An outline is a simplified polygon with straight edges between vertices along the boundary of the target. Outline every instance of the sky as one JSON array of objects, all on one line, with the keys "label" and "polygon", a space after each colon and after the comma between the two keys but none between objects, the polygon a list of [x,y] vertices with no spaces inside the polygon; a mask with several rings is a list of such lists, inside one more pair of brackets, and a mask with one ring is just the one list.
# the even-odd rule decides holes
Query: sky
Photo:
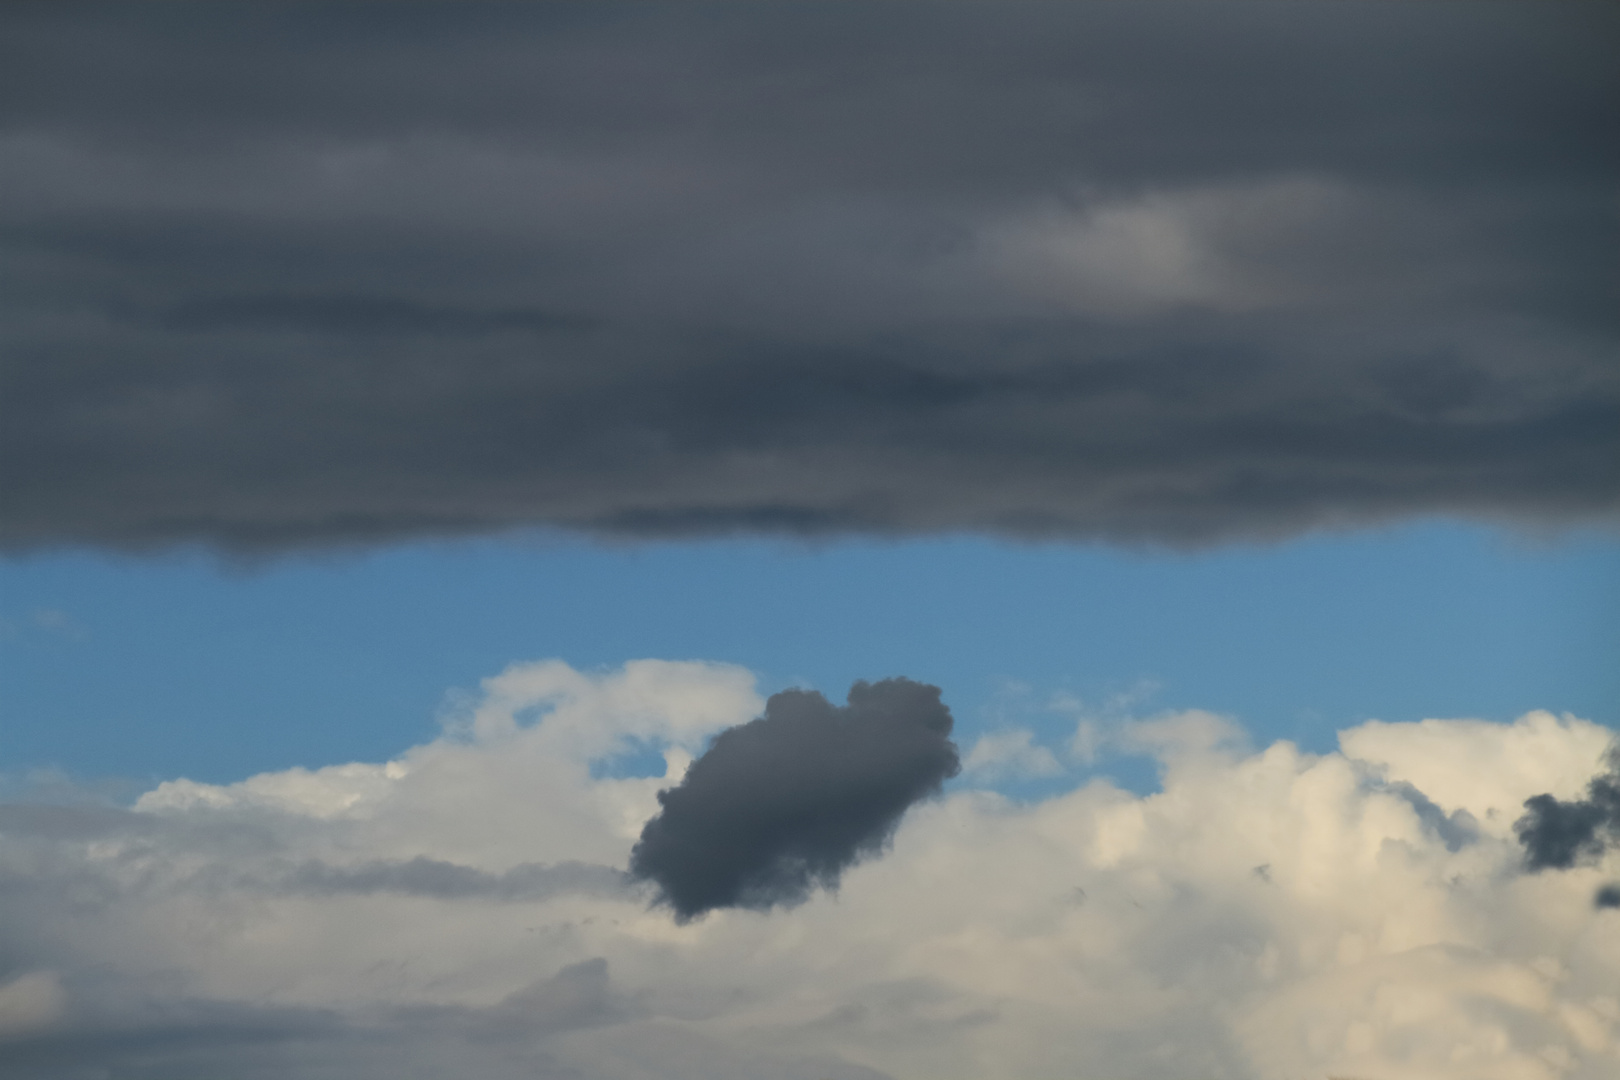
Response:
[{"label": "sky", "polygon": [[1586,3],[1202,3],[1137,5],[8,5],[0,20],[0,1078],[405,1077],[1234,1080],[1600,1080],[1620,1068],[1620,509],[1620,83],[1616,10]]}]

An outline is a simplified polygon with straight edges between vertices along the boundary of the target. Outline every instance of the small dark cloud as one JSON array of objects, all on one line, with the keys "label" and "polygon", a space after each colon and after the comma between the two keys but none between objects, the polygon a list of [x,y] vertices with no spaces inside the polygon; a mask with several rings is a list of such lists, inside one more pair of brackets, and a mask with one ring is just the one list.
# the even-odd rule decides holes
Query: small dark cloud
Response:
[{"label": "small dark cloud", "polygon": [[834,706],[818,691],[790,690],[771,696],[762,717],[723,732],[692,766],[679,786],[659,793],[662,811],[647,823],[631,857],[631,875],[657,883],[663,900],[683,921],[721,907],[768,908],[801,904],[815,887],[836,888],[844,869],[882,849],[908,807],[934,793],[960,769],[957,748],[949,738],[954,720],[935,687],[899,678],[852,685],[846,706]]},{"label": "small dark cloud", "polygon": [[1609,883],[1599,887],[1594,896],[1594,907],[1599,909],[1620,908],[1620,883]]},{"label": "small dark cloud", "polygon": [[1605,754],[1607,770],[1590,780],[1585,799],[1562,801],[1549,794],[1539,794],[1524,801],[1526,812],[1513,827],[1526,850],[1526,866],[1532,873],[1547,869],[1567,869],[1586,859],[1596,859],[1620,837],[1620,744]]}]

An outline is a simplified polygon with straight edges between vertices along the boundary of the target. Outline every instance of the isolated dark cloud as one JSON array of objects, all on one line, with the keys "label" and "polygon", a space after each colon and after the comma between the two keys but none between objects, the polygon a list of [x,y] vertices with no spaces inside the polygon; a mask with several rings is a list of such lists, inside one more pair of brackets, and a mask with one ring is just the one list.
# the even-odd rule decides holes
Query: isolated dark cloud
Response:
[{"label": "isolated dark cloud", "polygon": [[631,857],[631,875],[654,882],[678,917],[686,920],[715,908],[736,906],[760,909],[800,904],[815,887],[836,888],[843,870],[885,845],[907,808],[939,790],[943,781],[959,771],[958,750],[949,737],[954,722],[936,687],[898,678],[852,685],[846,706],[835,706],[815,691],[791,690],[771,696],[762,717],[722,732],[676,787],[659,793],[661,811],[646,824]]},{"label": "isolated dark cloud", "polygon": [[110,6],[8,5],[0,15],[0,546],[213,544],[245,552],[554,526],[607,535],[973,531],[1013,535],[1195,543],[1440,512],[1538,524],[1612,518],[1620,502],[1620,375],[1615,358],[1620,14],[1612,5],[732,5]]},{"label": "isolated dark cloud", "polygon": [[1606,754],[1607,771],[1596,776],[1589,782],[1586,798],[1572,801],[1559,800],[1550,794],[1535,795],[1524,803],[1526,814],[1515,823],[1515,830],[1526,851],[1526,865],[1529,870],[1568,869],[1584,858],[1596,858],[1620,837],[1620,744]]},{"label": "isolated dark cloud", "polygon": [[1620,908],[1620,883],[1609,883],[1600,887],[1594,895],[1594,906],[1599,909]]}]

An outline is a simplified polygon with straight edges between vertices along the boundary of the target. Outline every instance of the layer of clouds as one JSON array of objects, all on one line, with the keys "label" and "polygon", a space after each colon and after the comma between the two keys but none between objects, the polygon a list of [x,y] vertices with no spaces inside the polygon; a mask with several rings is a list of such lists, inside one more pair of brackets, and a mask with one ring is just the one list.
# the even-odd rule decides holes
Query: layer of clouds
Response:
[{"label": "layer of clouds", "polygon": [[949,738],[954,722],[938,688],[900,678],[852,685],[845,706],[834,706],[818,691],[790,690],[771,696],[760,718],[720,733],[677,785],[658,794],[660,810],[645,826],[629,861],[633,876],[658,883],[661,899],[683,920],[723,906],[762,909],[802,904],[814,888],[836,889],[844,870],[884,848],[907,808],[940,790],[961,769],[957,749]]},{"label": "layer of clouds", "polygon": [[[577,1077],[581,1080],[784,1077],[794,1080],[961,1080],[1066,1075],[1177,1080],[1350,1076],[1400,1080],[1600,1080],[1620,1070],[1620,918],[1610,902],[1620,862],[1608,851],[1566,870],[1528,873],[1514,825],[1531,795],[1578,800],[1603,766],[1612,731],[1578,719],[1534,712],[1511,724],[1456,720],[1366,724],[1341,732],[1339,752],[1311,756],[1286,743],[1251,749],[1233,721],[1201,713],[1162,715],[1125,728],[1162,766],[1162,791],[1142,797],[1097,779],[1043,800],[1018,803],[964,781],[905,815],[886,854],[845,870],[838,890],[767,912],[728,909],[682,924],[645,888],[616,877],[659,801],[711,737],[762,712],[748,673],[720,665],[641,662],[589,675],[556,663],[520,665],[492,680],[441,738],[388,762],[266,774],[224,787],[171,780],[127,808],[13,804],[0,814],[0,1077],[43,1077]],[[645,745],[666,748],[665,777],[609,778],[592,764]]]},{"label": "layer of clouds", "polygon": [[548,526],[635,537],[728,532],[934,531],[1197,542],[1444,512],[1539,524],[1613,517],[1620,491],[1620,388],[1613,303],[1620,21],[1609,5],[1233,5],[1198,4],[873,8],[448,5],[385,13],[366,4],[296,9],[6,6],[0,60],[0,349],[6,356],[0,398],[0,545],[211,543],[249,551]]}]

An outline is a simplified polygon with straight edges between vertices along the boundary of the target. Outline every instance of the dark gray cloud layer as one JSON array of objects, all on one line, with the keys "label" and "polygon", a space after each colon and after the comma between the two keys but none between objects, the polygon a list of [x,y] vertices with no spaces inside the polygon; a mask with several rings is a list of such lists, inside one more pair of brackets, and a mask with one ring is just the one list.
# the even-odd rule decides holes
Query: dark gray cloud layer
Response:
[{"label": "dark gray cloud layer", "polygon": [[1562,801],[1549,794],[1536,795],[1524,802],[1526,813],[1515,824],[1515,830],[1526,851],[1526,866],[1532,872],[1550,868],[1566,870],[1585,858],[1597,858],[1620,837],[1620,744],[1606,754],[1607,771],[1596,776],[1589,782],[1586,799]]},{"label": "dark gray cloud layer", "polygon": [[730,905],[760,909],[803,902],[815,887],[835,888],[844,869],[881,849],[910,805],[940,790],[942,782],[960,770],[957,749],[949,737],[954,722],[937,688],[901,678],[852,685],[847,706],[835,707],[816,691],[791,690],[771,696],[762,717],[721,733],[675,788],[658,793],[662,811],[647,823],[631,856],[631,874],[658,884],[662,898],[682,920]]},{"label": "dark gray cloud layer", "polygon": [[1620,19],[1612,5],[1202,5],[522,6],[8,6],[0,14],[0,545],[12,550],[72,543],[129,548],[198,541],[246,551],[548,526],[621,535],[966,531],[1193,543],[1438,512],[1545,523],[1612,517],[1620,501],[1620,384],[1615,317]]}]

